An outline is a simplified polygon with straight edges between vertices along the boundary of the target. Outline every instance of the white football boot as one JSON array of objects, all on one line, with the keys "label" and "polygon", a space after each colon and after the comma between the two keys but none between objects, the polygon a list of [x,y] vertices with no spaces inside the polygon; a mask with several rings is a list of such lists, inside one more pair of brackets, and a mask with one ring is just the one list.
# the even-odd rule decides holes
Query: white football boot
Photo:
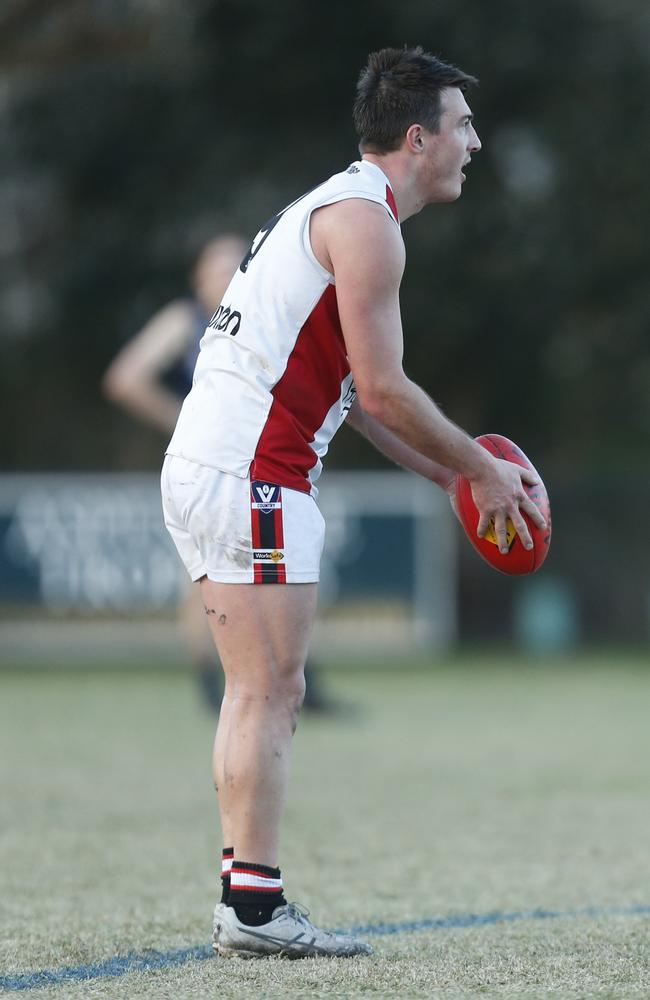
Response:
[{"label": "white football boot", "polygon": [[226,904],[218,901],[214,909],[213,922],[213,942],[212,946],[215,951],[217,950],[217,939],[220,926],[220,922],[222,914],[227,908]]},{"label": "white football boot", "polygon": [[248,958],[274,956],[294,959],[312,956],[347,957],[372,954],[372,947],[352,936],[332,933],[317,928],[307,919],[308,911],[294,902],[275,908],[270,922],[259,926],[251,926],[240,923],[233,907],[216,907],[213,940],[215,950],[222,956]]}]

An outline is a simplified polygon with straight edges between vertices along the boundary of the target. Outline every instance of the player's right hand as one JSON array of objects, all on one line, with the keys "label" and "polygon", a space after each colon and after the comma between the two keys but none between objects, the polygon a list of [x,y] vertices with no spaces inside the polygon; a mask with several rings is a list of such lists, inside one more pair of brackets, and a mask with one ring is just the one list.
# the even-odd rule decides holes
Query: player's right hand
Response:
[{"label": "player's right hand", "polygon": [[533,542],[523,514],[527,515],[536,526],[543,529],[546,525],[545,519],[539,509],[526,493],[524,485],[534,486],[540,483],[540,478],[535,472],[503,459],[492,458],[470,482],[474,502],[479,512],[477,531],[478,537],[485,537],[492,523],[500,552],[507,554],[509,547],[507,537],[507,521],[510,520],[524,547],[530,550],[533,546]]}]

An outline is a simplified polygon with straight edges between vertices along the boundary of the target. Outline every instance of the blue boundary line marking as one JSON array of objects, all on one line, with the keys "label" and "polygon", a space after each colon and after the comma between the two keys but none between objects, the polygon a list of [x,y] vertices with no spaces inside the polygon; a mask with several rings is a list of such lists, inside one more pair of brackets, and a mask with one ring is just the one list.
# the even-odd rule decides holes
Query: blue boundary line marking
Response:
[{"label": "blue boundary line marking", "polygon": [[[214,953],[211,946],[206,945],[164,952],[149,950],[141,954],[132,953],[107,959],[101,962],[74,967],[70,966],[56,969],[34,971],[15,975],[0,975],[0,990],[19,991],[71,982],[107,977],[118,977],[131,973],[181,966],[191,960],[204,960],[212,957]],[[368,936],[386,936],[412,933],[420,931],[475,927],[529,920],[542,920],[587,917],[650,915],[650,905],[639,905],[628,907],[589,907],[564,911],[538,908],[525,911],[502,912],[496,911],[480,914],[463,914],[404,922],[360,925],[340,930]]]}]

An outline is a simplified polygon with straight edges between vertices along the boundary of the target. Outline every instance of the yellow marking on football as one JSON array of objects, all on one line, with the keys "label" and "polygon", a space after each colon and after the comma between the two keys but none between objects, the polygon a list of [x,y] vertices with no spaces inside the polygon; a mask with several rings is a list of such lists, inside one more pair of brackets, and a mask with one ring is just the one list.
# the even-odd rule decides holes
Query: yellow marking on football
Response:
[{"label": "yellow marking on football", "polygon": [[[513,523],[509,517],[506,522],[506,536],[508,548],[509,550],[511,548],[516,536],[516,532]],[[498,541],[495,529],[494,519],[491,519],[485,535],[485,539],[495,545],[498,545]]]}]

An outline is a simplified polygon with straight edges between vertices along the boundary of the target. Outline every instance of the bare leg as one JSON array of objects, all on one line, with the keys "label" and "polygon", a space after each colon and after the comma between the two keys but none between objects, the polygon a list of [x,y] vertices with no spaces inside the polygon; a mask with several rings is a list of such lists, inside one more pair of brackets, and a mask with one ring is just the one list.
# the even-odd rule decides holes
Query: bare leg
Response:
[{"label": "bare leg", "polygon": [[185,642],[193,663],[198,664],[209,661],[214,662],[215,670],[218,669],[218,661],[215,653],[213,641],[206,617],[205,609],[200,588],[196,583],[191,583],[184,594],[179,609],[179,621]]},{"label": "bare leg", "polygon": [[216,714],[220,713],[220,708],[223,695],[223,680],[221,667],[205,612],[200,586],[193,582],[189,587],[179,608],[179,619],[198,685],[205,707]]},{"label": "bare leg", "polygon": [[255,585],[217,584],[204,577],[201,581],[201,592],[226,678],[225,692],[214,747],[213,772],[218,795],[224,843],[234,846],[236,857],[274,867],[278,864],[280,824],[286,796],[291,741],[304,695],[304,665],[316,608],[317,584]]}]

